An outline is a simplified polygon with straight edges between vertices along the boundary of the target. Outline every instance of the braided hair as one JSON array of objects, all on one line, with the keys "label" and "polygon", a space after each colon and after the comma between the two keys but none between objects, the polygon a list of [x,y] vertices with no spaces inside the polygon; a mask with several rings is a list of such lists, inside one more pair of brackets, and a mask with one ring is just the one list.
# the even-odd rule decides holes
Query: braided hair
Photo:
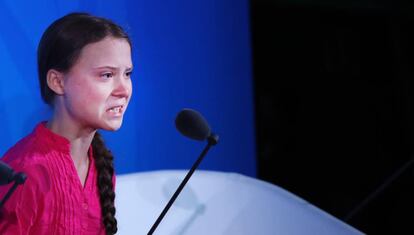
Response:
[{"label": "braided hair", "polygon": [[101,136],[98,132],[96,132],[92,142],[92,146],[94,154],[95,165],[98,170],[98,185],[100,197],[100,201],[102,209],[102,214],[104,225],[106,229],[106,234],[115,234],[117,231],[117,221],[114,216],[115,214],[115,209],[114,202],[115,196],[113,184],[112,179],[114,175],[113,156],[111,152],[107,149]]},{"label": "braided hair", "polygon": [[[54,69],[61,72],[68,72],[78,59],[82,49],[88,44],[97,42],[109,36],[126,40],[132,48],[130,39],[124,30],[113,22],[107,19],[90,15],[86,13],[70,13],[55,21],[46,29],[39,43],[37,52],[38,70],[38,74],[41,96],[44,102],[52,106],[55,94],[49,87],[47,83],[47,74],[50,69]],[[106,147],[100,134],[96,132],[92,142],[92,146],[94,154],[95,163],[98,173],[98,187],[102,212],[103,223],[105,227],[107,235],[111,235],[117,233],[117,221],[115,217],[115,208],[114,203],[115,195],[113,181],[114,172],[113,161],[113,155]]]}]

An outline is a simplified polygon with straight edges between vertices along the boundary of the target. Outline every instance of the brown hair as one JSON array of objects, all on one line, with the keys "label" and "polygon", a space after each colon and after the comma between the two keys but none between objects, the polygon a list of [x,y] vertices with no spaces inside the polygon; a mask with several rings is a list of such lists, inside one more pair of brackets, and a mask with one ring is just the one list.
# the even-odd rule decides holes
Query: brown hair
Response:
[{"label": "brown hair", "polygon": [[[55,21],[46,29],[39,43],[37,54],[38,68],[38,77],[40,85],[41,97],[45,103],[52,105],[55,94],[48,86],[46,77],[49,69],[55,69],[61,72],[67,72],[74,65],[78,58],[82,49],[88,44],[100,41],[108,36],[126,39],[131,46],[131,42],[128,36],[124,30],[113,22],[107,19],[90,15],[86,13],[71,13]],[[115,210],[114,201],[115,197],[114,188],[112,180],[114,176],[113,157],[112,153],[107,149],[102,138],[97,131],[92,142],[92,146],[94,154],[95,163],[98,173],[98,186],[102,211],[103,222],[106,229],[106,234],[115,234],[117,231],[117,222],[115,216]]]}]

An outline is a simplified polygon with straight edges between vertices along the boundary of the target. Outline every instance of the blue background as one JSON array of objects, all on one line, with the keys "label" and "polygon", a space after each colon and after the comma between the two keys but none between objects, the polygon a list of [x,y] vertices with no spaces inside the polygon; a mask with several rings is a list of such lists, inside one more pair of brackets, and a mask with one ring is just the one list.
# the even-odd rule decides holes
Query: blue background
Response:
[{"label": "blue background", "polygon": [[4,154],[16,141],[28,134],[39,121],[49,119],[50,109],[41,101],[36,68],[36,48],[42,33],[51,22],[72,11],[82,11],[109,18],[123,26],[132,38],[134,70],[133,79],[134,93],[122,127],[118,132],[104,132],[105,139],[115,155],[116,170],[118,174],[164,169],[189,169],[206,144],[190,140],[182,136],[175,130],[174,121],[176,114],[183,108],[192,108],[200,111],[209,122],[212,130],[220,135],[220,143],[211,150],[200,166],[201,169],[236,172],[251,176],[256,176],[253,93],[249,23],[249,5],[247,0],[207,0],[201,1],[179,0],[170,1],[166,0],[138,1],[127,0],[107,1],[19,1],[0,1],[0,19],[2,31],[0,35],[0,67],[3,75],[0,80],[0,120],[3,125],[0,141],[0,153]]}]

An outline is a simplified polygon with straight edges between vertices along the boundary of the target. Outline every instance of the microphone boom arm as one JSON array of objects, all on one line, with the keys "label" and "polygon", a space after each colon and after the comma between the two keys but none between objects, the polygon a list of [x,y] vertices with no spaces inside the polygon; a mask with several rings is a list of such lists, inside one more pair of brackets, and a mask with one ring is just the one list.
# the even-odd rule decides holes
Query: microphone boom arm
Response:
[{"label": "microphone boom arm", "polygon": [[20,172],[18,173],[16,173],[13,177],[13,181],[15,181],[14,185],[10,188],[6,195],[4,196],[0,202],[0,208],[2,208],[5,203],[9,198],[13,192],[14,192],[18,185],[20,185],[24,183],[27,177],[24,173]]},{"label": "microphone boom arm", "polygon": [[156,221],[151,228],[148,233],[148,235],[152,235],[159,224],[165,215],[176,199],[188,181],[207,153],[209,151],[210,147],[216,145],[218,142],[219,137],[215,134],[211,134],[207,139],[208,143],[196,161],[179,186],[161,213]]}]

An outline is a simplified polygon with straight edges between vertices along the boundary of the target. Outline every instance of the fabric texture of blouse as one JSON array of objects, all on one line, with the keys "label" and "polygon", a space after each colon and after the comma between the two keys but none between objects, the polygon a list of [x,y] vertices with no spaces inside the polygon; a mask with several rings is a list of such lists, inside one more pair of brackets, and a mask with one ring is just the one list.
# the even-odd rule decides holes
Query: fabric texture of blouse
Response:
[{"label": "fabric texture of blouse", "polygon": [[[88,172],[84,186],[81,183],[70,154],[70,142],[65,138],[54,133],[45,127],[45,121],[36,126],[33,132],[21,140],[7,152],[1,160],[5,162],[17,172],[24,172],[27,176],[26,182],[18,187],[5,204],[0,213],[0,234],[32,234],[41,235],[45,234],[68,235],[106,234],[102,220],[101,208],[97,183],[97,174],[91,146],[88,153],[90,162]],[[12,184],[5,186],[0,186],[0,196],[2,199]]]}]

